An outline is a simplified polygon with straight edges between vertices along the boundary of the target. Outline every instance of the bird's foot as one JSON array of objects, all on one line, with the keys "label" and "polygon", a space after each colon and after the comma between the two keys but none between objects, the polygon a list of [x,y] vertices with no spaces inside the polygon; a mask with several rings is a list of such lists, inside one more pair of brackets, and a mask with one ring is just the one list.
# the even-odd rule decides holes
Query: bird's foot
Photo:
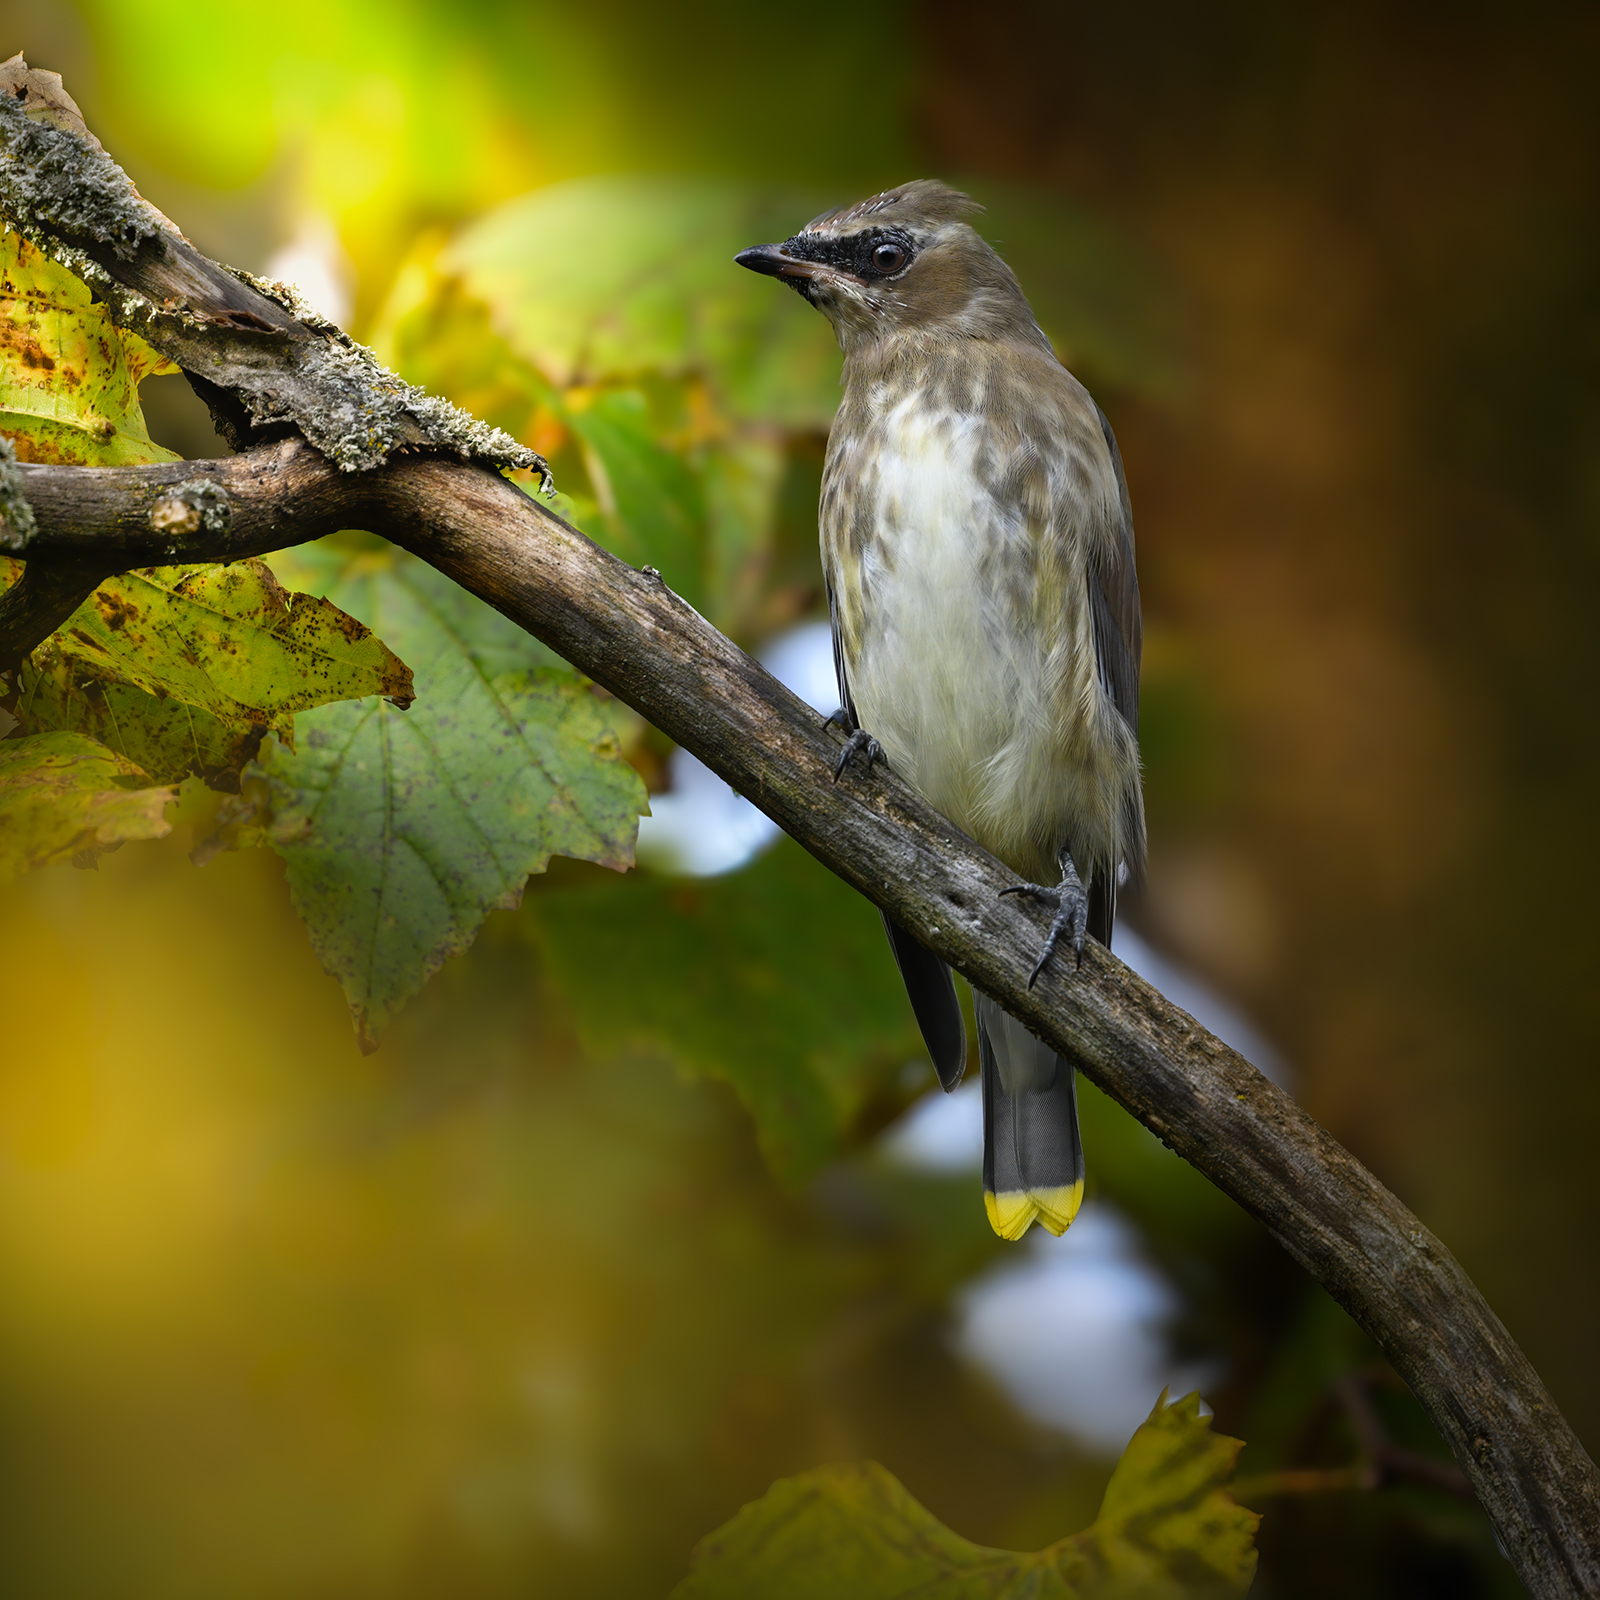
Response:
[{"label": "bird's foot", "polygon": [[1051,887],[1028,883],[1015,885],[1001,891],[1002,895],[1023,894],[1057,908],[1042,950],[1029,978],[1030,989],[1051,958],[1062,938],[1069,934],[1078,969],[1082,967],[1082,950],[1087,928],[1089,895],[1069,855],[1063,854],[1061,861],[1063,875],[1059,886]]},{"label": "bird's foot", "polygon": [[861,753],[865,754],[866,767],[869,772],[874,763],[887,765],[887,759],[879,741],[859,727],[850,711],[842,706],[827,718],[825,726],[838,725],[844,729],[847,736],[835,768],[834,781],[838,780],[853,757]]}]

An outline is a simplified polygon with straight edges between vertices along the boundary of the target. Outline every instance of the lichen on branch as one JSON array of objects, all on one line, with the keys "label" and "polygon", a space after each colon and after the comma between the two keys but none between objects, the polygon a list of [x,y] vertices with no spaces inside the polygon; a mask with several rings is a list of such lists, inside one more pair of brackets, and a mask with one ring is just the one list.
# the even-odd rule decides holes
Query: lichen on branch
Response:
[{"label": "lichen on branch", "polygon": [[118,325],[137,332],[199,382],[222,432],[236,448],[298,431],[342,471],[371,471],[403,449],[436,452],[496,467],[533,469],[550,487],[549,465],[535,451],[448,403],[405,382],[334,325],[309,313],[289,288],[225,268],[201,254],[147,201],[88,131],[56,74],[31,70],[19,54],[0,65],[0,217],[87,285]]},{"label": "lichen on branch", "polygon": [[30,70],[20,53],[0,65],[0,139],[4,140],[5,158],[0,163],[0,208],[19,230],[45,248],[48,240],[108,247],[121,259],[132,260],[141,245],[172,225],[138,193],[131,182],[88,131],[75,104],[62,88],[59,74]]}]

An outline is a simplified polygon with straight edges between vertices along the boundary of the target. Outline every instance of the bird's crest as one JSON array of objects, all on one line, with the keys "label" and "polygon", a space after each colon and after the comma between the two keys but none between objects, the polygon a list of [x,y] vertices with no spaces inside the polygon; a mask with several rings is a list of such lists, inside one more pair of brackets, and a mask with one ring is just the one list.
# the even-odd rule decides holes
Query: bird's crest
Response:
[{"label": "bird's crest", "polygon": [[938,180],[922,179],[902,184],[850,205],[825,212],[806,225],[805,233],[849,231],[856,224],[871,222],[884,226],[895,225],[932,228],[983,212],[984,207],[970,197]]}]

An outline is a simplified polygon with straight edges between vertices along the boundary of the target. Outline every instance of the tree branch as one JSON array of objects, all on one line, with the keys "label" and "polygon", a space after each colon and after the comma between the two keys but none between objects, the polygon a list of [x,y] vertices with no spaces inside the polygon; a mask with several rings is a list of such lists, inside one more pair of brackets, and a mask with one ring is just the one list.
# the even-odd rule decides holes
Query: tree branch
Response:
[{"label": "tree branch", "polygon": [[369,352],[300,303],[292,289],[230,269],[202,255],[166,217],[144,199],[87,128],[57,74],[30,70],[20,54],[0,64],[0,210],[13,228],[86,282],[117,324],[138,333],[198,380],[223,436],[236,448],[292,430],[301,433],[344,470],[361,471],[380,465],[397,449],[422,446],[493,464],[549,472],[536,451],[384,370]]},{"label": "tree branch", "polygon": [[[1524,1356],[1451,1254],[1400,1201],[1282,1091],[1096,943],[1086,944],[1082,971],[1056,961],[1028,988],[1043,918],[1017,897],[999,897],[1014,875],[882,769],[831,780],[839,740],[815,714],[650,573],[629,568],[493,471],[430,457],[401,459],[372,474],[343,475],[297,439],[224,460],[134,469],[19,467],[37,524],[29,555],[117,550],[120,563],[237,558],[354,525],[382,534],[434,565],[546,643],[705,762],[818,858],[1036,1032],[1261,1222],[1377,1342],[1414,1391],[1471,1480],[1532,1596],[1571,1597],[1600,1594],[1600,1475]],[[183,477],[203,477],[225,490],[233,512],[222,532],[157,533],[152,513]]]},{"label": "tree branch", "polygon": [[[1419,1398],[1471,1480],[1531,1595],[1545,1599],[1600,1595],[1600,1476],[1526,1359],[1452,1256],[1393,1195],[1285,1094],[1096,943],[1086,945],[1081,972],[1057,961],[1028,988],[1042,918],[1020,897],[999,898],[1013,875],[882,769],[831,780],[839,742],[812,712],[651,574],[627,567],[477,460],[519,465],[532,452],[438,418],[440,406],[353,352],[343,335],[205,259],[137,196],[54,83],[7,62],[17,83],[0,83],[0,213],[86,280],[115,316],[172,356],[254,430],[303,432],[323,453],[295,436],[223,461],[132,469],[17,468],[37,525],[20,551],[29,566],[57,574],[34,591],[69,598],[62,575],[98,558],[109,572],[163,562],[231,559],[305,541],[337,527],[366,527],[415,552],[541,639],[704,761],[816,856],[1037,1033],[1252,1214],[1372,1335]],[[29,642],[50,608],[16,601],[0,629],[0,659]],[[406,455],[416,443],[451,456]]]},{"label": "tree branch", "polygon": [[117,563],[91,553],[80,553],[56,559],[28,561],[20,578],[0,595],[0,672],[10,671],[20,663],[23,657],[64,623],[117,568]]}]

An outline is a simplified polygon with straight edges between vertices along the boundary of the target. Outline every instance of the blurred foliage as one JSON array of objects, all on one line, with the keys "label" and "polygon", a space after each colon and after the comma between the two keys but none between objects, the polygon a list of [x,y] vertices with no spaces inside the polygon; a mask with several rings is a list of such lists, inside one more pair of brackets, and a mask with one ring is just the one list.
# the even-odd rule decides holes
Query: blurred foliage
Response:
[{"label": "blurred foliage", "polygon": [[751,243],[787,237],[824,205],[827,197],[703,179],[627,177],[589,179],[537,191],[492,212],[463,230],[443,252],[437,270],[459,278],[464,293],[488,306],[493,323],[510,347],[558,387],[650,377],[675,381],[697,378],[710,386],[708,421],[722,426],[759,423],[769,428],[827,430],[838,401],[839,361],[831,331],[797,295],[775,295],[755,277],[731,270],[733,256]]},{"label": "blurred foliage", "polygon": [[[553,462],[563,512],[629,562],[652,567],[718,626],[739,637],[786,620],[769,584],[781,492],[790,461],[826,432],[838,395],[838,356],[828,327],[800,301],[731,268],[732,256],[752,240],[787,236],[818,203],[747,185],[680,180],[592,179],[537,192],[491,213],[448,244],[426,237],[401,269],[373,337],[380,355],[413,381],[443,392],[534,445]],[[790,615],[816,601],[813,583],[787,597]]]},{"label": "blurred foliage", "polygon": [[[370,1059],[351,1050],[337,988],[318,977],[270,854],[226,853],[200,874],[186,867],[187,807],[169,844],[113,857],[101,874],[37,874],[19,884],[0,932],[8,1049],[0,1068],[0,1415],[8,1569],[34,1594],[86,1594],[114,1560],[129,1597],[336,1592],[408,1595],[661,1594],[684,1573],[690,1544],[778,1476],[869,1450],[957,1527],[1003,1539],[1014,1507],[1043,1492],[1066,1496],[1063,1517],[1091,1517],[1105,1471],[1017,1424],[952,1360],[942,1333],[945,1297],[999,1251],[968,1180],[847,1167],[800,1195],[774,1187],[733,1099],[713,1084],[685,1084],[662,1050],[638,1046],[598,1061],[577,1048],[567,1000],[540,958],[571,897],[613,890],[597,869],[567,865],[564,884],[538,879],[521,912],[494,917],[469,958],[446,966]],[[827,874],[796,851],[795,873]]]},{"label": "blurred foliage", "polygon": [[882,926],[867,903],[788,842],[728,878],[686,882],[655,879],[540,897],[532,909],[547,961],[569,999],[585,1050],[603,1059],[644,1043],[667,1052],[690,1075],[709,1075],[731,1084],[754,1118],[762,1150],[780,1178],[791,1184],[812,1176],[847,1144],[878,1126],[903,1103],[900,1068],[922,1051],[894,966],[881,960]]},{"label": "blurred foliage", "polygon": [[1256,1566],[1252,1540],[1259,1518],[1235,1504],[1226,1490],[1240,1443],[1213,1434],[1194,1394],[1168,1406],[1164,1392],[1112,1473],[1098,1517],[1089,1528],[1032,1555],[981,1547],[943,1527],[878,1463],[824,1468],[780,1483],[697,1546],[692,1574],[672,1592],[676,1600],[716,1600],[760,1594],[766,1600],[801,1600],[825,1594],[844,1600],[884,1600],[913,1595],[942,1600],[1180,1600],[1245,1594]]},{"label": "blurred foliage", "polygon": [[171,788],[149,786],[149,774],[81,733],[59,731],[0,741],[0,883],[20,873],[71,859],[87,865],[96,855],[130,840],[162,838],[171,830],[164,811],[175,793]]}]

